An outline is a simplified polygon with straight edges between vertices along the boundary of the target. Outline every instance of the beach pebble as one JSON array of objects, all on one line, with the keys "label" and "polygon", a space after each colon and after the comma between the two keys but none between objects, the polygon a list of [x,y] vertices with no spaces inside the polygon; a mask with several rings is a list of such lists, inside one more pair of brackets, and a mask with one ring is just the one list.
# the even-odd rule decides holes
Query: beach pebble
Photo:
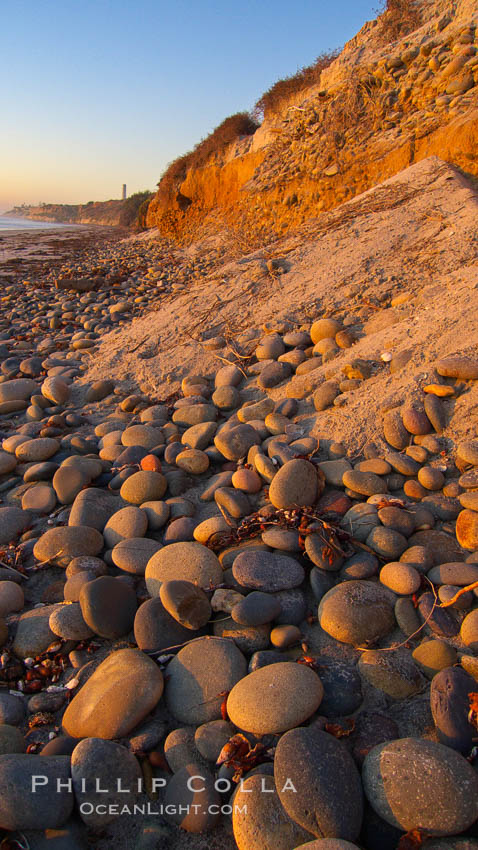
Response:
[{"label": "beach pebble", "polygon": [[408,650],[402,648],[393,653],[386,653],[374,650],[364,652],[358,662],[358,667],[362,676],[372,685],[394,699],[405,699],[417,692],[423,685],[423,679]]},{"label": "beach pebble", "polygon": [[366,643],[374,641],[387,634],[394,628],[395,620],[390,593],[376,584],[368,581],[347,581],[331,589],[323,596],[318,609],[318,618],[322,629],[338,641],[358,646],[362,646]]},{"label": "beach pebble", "polygon": [[476,684],[475,679],[462,669],[450,666],[437,673],[432,680],[430,692],[430,705],[439,741],[447,746],[467,756],[472,747],[476,729],[468,719],[470,707],[470,699],[469,694],[475,690]]},{"label": "beach pebble", "polygon": [[0,755],[16,753],[24,753],[27,745],[23,735],[16,727],[6,724],[0,724]]},{"label": "beach pebble", "polygon": [[32,520],[32,515],[28,512],[16,507],[0,507],[0,544],[5,544],[16,541],[14,540],[28,528]]},{"label": "beach pebble", "polygon": [[134,505],[139,505],[144,502],[149,501],[161,500],[165,493],[168,485],[165,477],[159,472],[144,470],[140,470],[127,478],[122,485],[120,491],[121,498]]},{"label": "beach pebble", "polygon": [[244,551],[235,558],[232,569],[234,578],[241,586],[249,589],[271,593],[300,586],[304,579],[304,571],[301,565],[292,557],[274,552],[260,551]]},{"label": "beach pebble", "polygon": [[292,820],[283,808],[276,790],[273,777],[259,773],[246,778],[235,794],[232,820],[235,843],[240,850],[259,846],[262,850],[289,850],[300,846],[312,836]]},{"label": "beach pebble", "polygon": [[277,617],[281,610],[281,604],[277,597],[271,594],[258,591],[253,591],[236,603],[231,611],[231,616],[234,621],[240,625],[253,626],[269,623]]},{"label": "beach pebble", "polygon": [[141,537],[136,538],[129,538],[121,541],[114,546],[111,554],[111,558],[114,564],[120,569],[128,573],[136,575],[144,575],[148,561],[152,558],[152,556],[162,548],[162,544],[152,539]]},{"label": "beach pebble", "polygon": [[380,574],[380,582],[395,593],[402,595],[412,595],[420,588],[421,580],[420,574],[415,570],[413,566],[399,562],[391,562],[382,567]]},{"label": "beach pebble", "polygon": [[180,580],[171,580],[162,583],[159,592],[160,598],[166,611],[178,622],[187,629],[198,630],[211,619],[211,607],[205,592],[198,586],[188,581]]},{"label": "beach pebble", "polygon": [[316,711],[322,699],[323,689],[320,679],[311,668],[288,661],[281,664],[273,664],[260,668],[244,677],[234,687],[228,697],[227,704],[228,715],[232,723],[244,730],[259,735],[282,732],[301,724]]},{"label": "beach pebble", "polygon": [[109,523],[114,514],[118,512],[119,500],[111,492],[102,490],[98,487],[88,487],[77,494],[73,502],[70,513],[68,523],[71,526],[88,526],[102,532]]},{"label": "beach pebble", "polygon": [[[198,766],[193,764],[180,768],[169,781],[164,794],[163,803],[167,813],[165,818],[187,832],[195,834],[207,832],[215,827],[220,817],[220,797],[215,788],[214,777],[203,767],[198,775]],[[193,780],[193,776],[201,775],[201,781]]]},{"label": "beach pebble", "polygon": [[[294,728],[281,737],[277,746],[274,763],[274,775],[276,788],[283,807],[293,820],[313,835],[322,837],[340,837],[352,841],[358,837],[362,821],[363,807],[360,776],[351,756],[342,742],[315,727]],[[280,669],[281,665],[275,665],[269,669]]]},{"label": "beach pebble", "polygon": [[127,584],[120,579],[109,576],[100,576],[92,581],[85,583],[82,588],[79,595],[79,602],[82,614],[86,623],[94,633],[103,637],[112,639],[124,636],[132,629],[137,606],[135,591]]},{"label": "beach pebble", "polygon": [[21,615],[19,619],[16,633],[13,645],[13,651],[17,657],[22,658],[33,657],[45,651],[51,643],[55,641],[56,636],[49,627],[49,619],[52,613],[57,610],[57,605],[45,605],[45,606],[33,609]]},{"label": "beach pebble", "polygon": [[22,610],[24,603],[24,594],[22,589],[16,582],[5,580],[7,581],[0,581],[0,617],[4,617],[13,612]]},{"label": "beach pebble", "polygon": [[231,691],[235,684],[246,675],[247,665],[245,657],[232,641],[216,637],[201,637],[181,649],[168,666],[168,680],[166,686],[166,702],[174,718],[180,722],[197,725],[221,718],[222,692]]},{"label": "beach pebble", "polygon": [[[56,829],[64,825],[72,813],[74,802],[73,792],[67,788],[70,777],[70,760],[62,756],[47,756],[39,755],[33,758],[29,755],[21,753],[0,755],[0,783],[2,787],[2,794],[0,798],[0,823],[5,830],[29,830]],[[41,782],[36,785],[34,795],[32,792],[34,776],[46,777],[46,783]],[[57,782],[61,784],[57,790]]]},{"label": "beach pebble", "polygon": [[[114,813],[114,809],[121,810],[125,800],[124,793],[128,794],[128,805],[134,805],[139,795],[137,782],[143,777],[137,759],[129,750],[117,743],[92,737],[79,742],[71,754],[71,770],[76,801],[80,809],[80,817],[89,828],[97,828],[114,820],[119,815]],[[98,812],[97,807],[101,804],[106,805],[106,815],[104,809]],[[103,789],[108,789],[106,794]]]},{"label": "beach pebble", "polygon": [[222,569],[217,557],[212,551],[201,544],[194,542],[177,542],[164,547],[153,555],[146,567],[145,577],[147,589],[151,596],[158,595],[162,583],[171,580],[185,580],[205,589],[222,583]]},{"label": "beach pebble", "polygon": [[35,543],[33,551],[34,556],[39,562],[49,561],[60,566],[66,566],[73,558],[84,555],[97,556],[103,549],[103,538],[100,532],[95,528],[83,526],[61,526],[48,529]]},{"label": "beach pebble", "polygon": [[94,633],[85,622],[80,606],[77,601],[72,603],[59,606],[51,614],[49,620],[49,626],[52,632],[65,640],[81,641],[86,640],[92,637]]},{"label": "beach pebble", "polygon": [[145,535],[148,525],[148,516],[144,510],[134,506],[127,506],[113,513],[105,526],[103,531],[105,543],[109,548],[113,548],[120,542],[124,540],[141,537]]},{"label": "beach pebble", "polygon": [[439,672],[447,667],[451,667],[456,663],[457,655],[455,648],[443,641],[438,639],[432,639],[430,640],[425,640],[413,650],[412,655],[414,660],[426,676],[431,679]]},{"label": "beach pebble", "polygon": [[147,600],[140,605],[134,618],[134,637],[139,648],[145,652],[157,652],[171,646],[177,646],[191,639],[191,631],[181,625],[167,612],[158,596],[154,598]]},{"label": "beach pebble", "polygon": [[63,718],[63,728],[67,734],[77,738],[98,738],[111,739],[124,737],[142,721],[157,704],[163,692],[163,678],[159,667],[141,651],[127,648],[114,651],[100,664],[68,705]]},{"label": "beach pebble", "polygon": [[25,715],[25,704],[23,698],[19,696],[2,691],[0,693],[0,724],[7,724],[13,726],[17,726],[22,723]]},{"label": "beach pebble", "polygon": [[194,737],[194,743],[201,756],[208,761],[216,762],[222,749],[233,735],[235,731],[234,727],[230,722],[222,720],[214,720],[197,727]]},{"label": "beach pebble", "polygon": [[375,812],[388,823],[404,831],[420,828],[441,836],[452,835],[465,831],[478,817],[478,775],[463,756],[446,746],[427,740],[409,737],[378,745],[366,757],[363,768],[362,777],[366,797]]}]

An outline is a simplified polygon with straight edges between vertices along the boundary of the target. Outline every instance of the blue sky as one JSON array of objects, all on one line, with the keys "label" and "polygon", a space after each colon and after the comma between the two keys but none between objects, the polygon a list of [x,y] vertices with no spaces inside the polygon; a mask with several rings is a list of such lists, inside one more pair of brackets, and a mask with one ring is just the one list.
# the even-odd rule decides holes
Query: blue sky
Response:
[{"label": "blue sky", "polygon": [[127,182],[128,194],[146,188],[153,189],[168,162],[189,149],[231,113],[251,109],[260,95],[275,81],[312,62],[323,51],[343,45],[368,20],[374,17],[379,0],[273,0],[235,0],[10,0],[0,0],[0,211],[16,203],[54,202],[75,203],[119,197],[122,183]]}]

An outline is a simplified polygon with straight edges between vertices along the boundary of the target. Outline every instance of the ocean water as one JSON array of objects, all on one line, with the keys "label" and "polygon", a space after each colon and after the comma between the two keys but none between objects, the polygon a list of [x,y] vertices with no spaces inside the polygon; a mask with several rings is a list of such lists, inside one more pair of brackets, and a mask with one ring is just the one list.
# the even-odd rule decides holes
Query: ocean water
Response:
[{"label": "ocean water", "polygon": [[64,224],[30,220],[23,218],[11,218],[3,216],[0,216],[0,231],[19,230],[41,230],[78,227],[78,225]]}]

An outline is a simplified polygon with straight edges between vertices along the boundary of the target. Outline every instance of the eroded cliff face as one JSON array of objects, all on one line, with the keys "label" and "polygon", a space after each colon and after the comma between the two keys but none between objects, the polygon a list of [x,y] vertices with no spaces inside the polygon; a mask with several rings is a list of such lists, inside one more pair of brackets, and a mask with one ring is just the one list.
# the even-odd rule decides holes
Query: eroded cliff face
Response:
[{"label": "eroded cliff face", "polygon": [[474,176],[478,174],[478,12],[475,0],[421,0],[422,25],[397,42],[385,43],[379,20],[366,23],[322,76],[320,84],[281,104],[280,112],[268,115],[255,135],[242,140],[202,168],[189,170],[184,181],[173,188],[166,198],[158,193],[149,205],[147,224],[181,240],[190,239],[199,227],[226,225],[251,238],[290,231],[310,217],[333,208],[430,155],[436,155]]}]

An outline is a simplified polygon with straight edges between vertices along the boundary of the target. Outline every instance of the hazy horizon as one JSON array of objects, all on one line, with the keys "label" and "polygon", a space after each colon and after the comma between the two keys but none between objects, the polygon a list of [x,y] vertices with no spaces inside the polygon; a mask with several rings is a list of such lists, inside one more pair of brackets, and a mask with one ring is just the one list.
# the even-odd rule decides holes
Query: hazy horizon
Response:
[{"label": "hazy horizon", "polygon": [[297,0],[292,9],[286,0],[277,0],[271,12],[258,0],[246,0],[241,6],[189,0],[176,0],[175,5],[159,0],[139,0],[135,6],[125,0],[86,0],[80,5],[69,0],[60,3],[55,0],[21,0],[2,10],[0,44],[5,80],[0,97],[3,131],[0,138],[0,214],[21,203],[82,203],[119,198],[123,182],[129,194],[145,189],[153,190],[167,164],[193,146],[233,112],[251,109],[264,90],[277,80],[312,62],[321,52],[344,45],[376,12],[377,0],[336,0],[333,16],[325,3]]}]

